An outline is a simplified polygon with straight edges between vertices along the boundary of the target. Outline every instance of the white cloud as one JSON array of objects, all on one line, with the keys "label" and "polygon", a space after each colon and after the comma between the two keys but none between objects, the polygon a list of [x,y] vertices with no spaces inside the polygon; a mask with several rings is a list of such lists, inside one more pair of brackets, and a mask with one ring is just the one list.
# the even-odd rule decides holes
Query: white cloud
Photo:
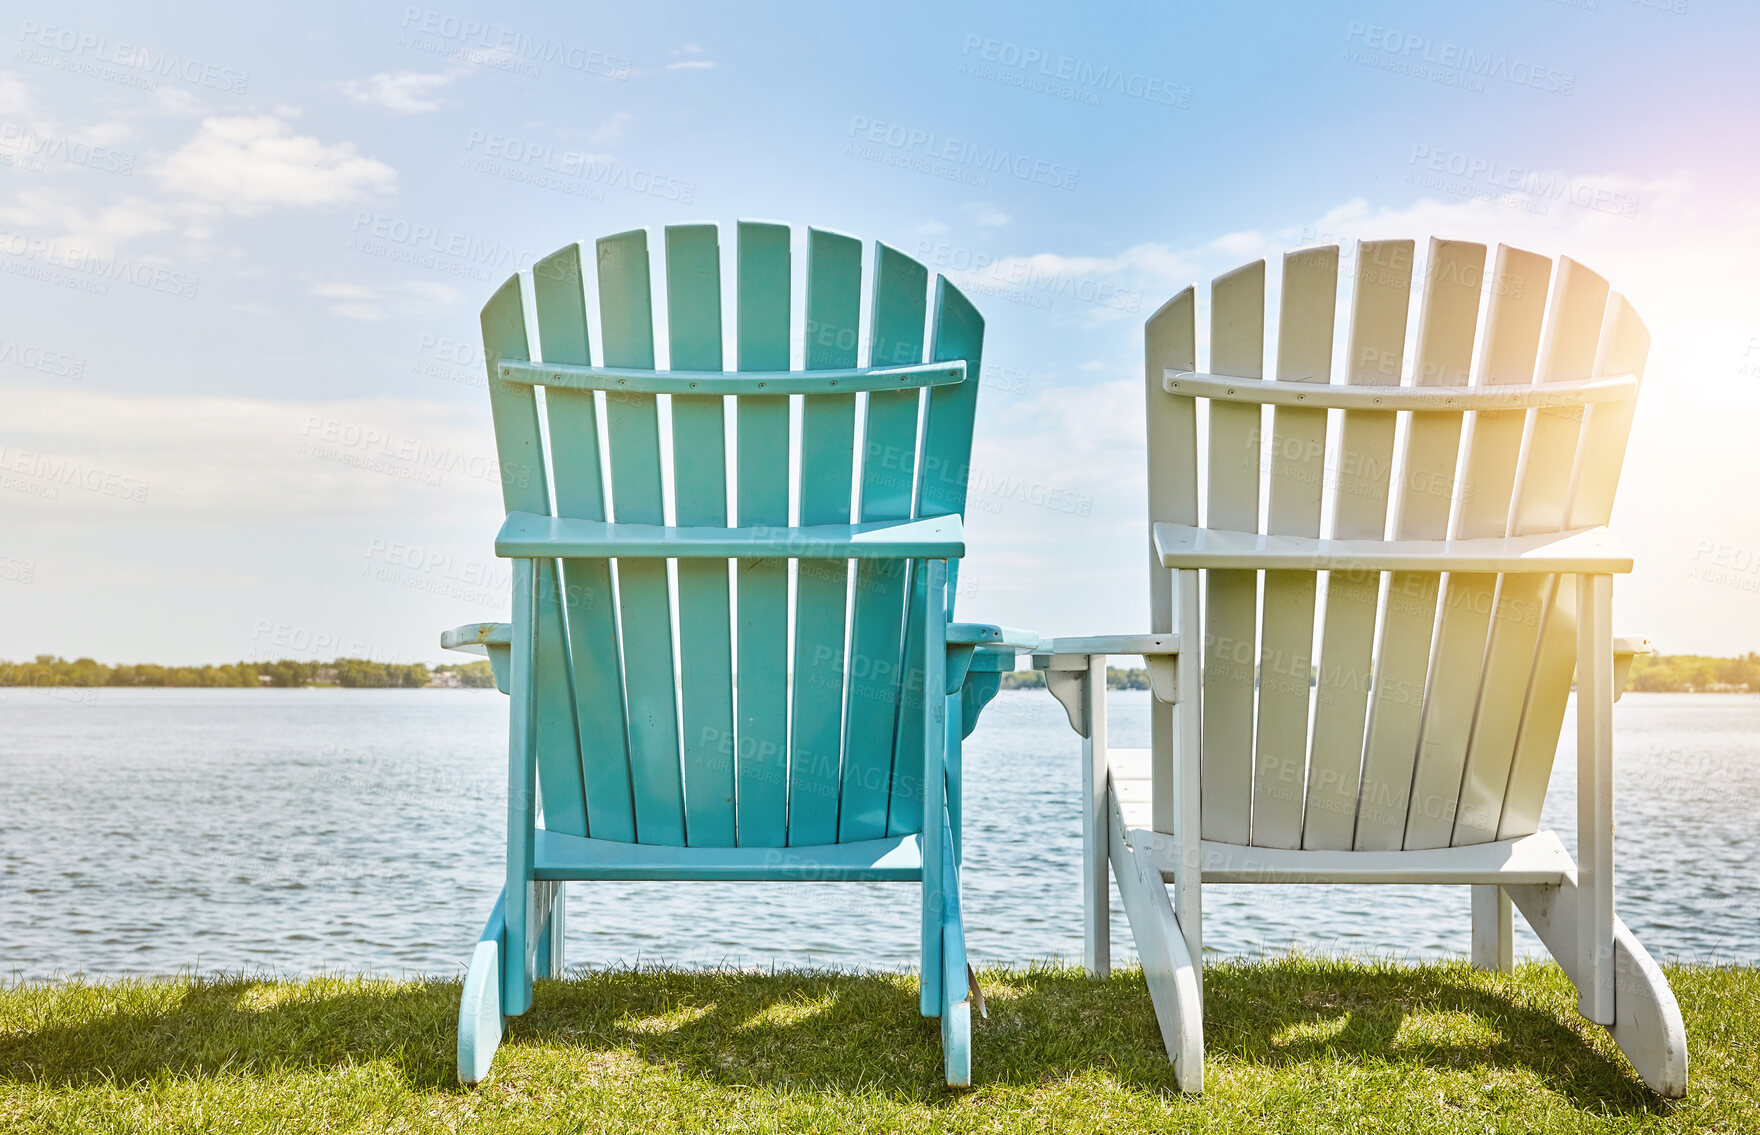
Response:
[{"label": "white cloud", "polygon": [[[688,58],[665,64],[664,69],[668,71],[715,69],[716,65],[714,61]],[[672,56],[698,56],[704,53],[702,46],[694,42],[688,42],[668,53]]]},{"label": "white cloud", "polygon": [[162,203],[132,194],[94,208],[83,207],[67,193],[46,187],[35,187],[21,191],[11,203],[0,207],[0,220],[25,228],[56,230],[58,239],[71,249],[108,254],[130,239],[165,231],[173,225],[170,213]]},{"label": "white cloud", "polygon": [[974,223],[982,227],[995,228],[1005,226],[1011,222],[1012,217],[993,204],[982,202],[973,202],[965,205],[964,210]]},{"label": "white cloud", "polygon": [[372,322],[382,321],[393,315],[406,316],[431,315],[462,303],[462,295],[449,285],[437,282],[412,281],[394,285],[378,287],[351,283],[327,283],[314,286],[311,294],[330,302],[325,305],[328,312],[341,318]]},{"label": "white cloud", "polygon": [[589,140],[595,143],[604,144],[618,140],[623,134],[626,127],[632,119],[632,115],[626,111],[618,111],[599,126],[588,133]]},{"label": "white cloud", "polygon": [[364,79],[345,81],[339,84],[340,91],[354,101],[365,105],[378,106],[398,113],[415,114],[438,110],[442,104],[438,97],[439,92],[463,75],[469,73],[469,67],[434,73],[403,71],[378,73]]},{"label": "white cloud", "polygon": [[0,114],[9,115],[21,115],[29,111],[32,105],[28,88],[20,76],[12,72],[0,72]]},{"label": "white cloud", "polygon": [[62,387],[9,388],[9,446],[33,455],[28,467],[13,474],[55,487],[54,497],[20,493],[11,504],[21,522],[177,521],[217,522],[295,517],[451,516],[454,493],[490,506],[500,497],[489,418],[479,407],[390,397],[306,402],[199,396],[154,397]]},{"label": "white cloud", "polygon": [[301,207],[333,206],[395,191],[397,173],[385,163],[360,155],[352,143],[325,143],[312,136],[294,134],[283,119],[272,115],[205,118],[196,136],[162,162],[153,172],[171,192],[218,204],[245,216],[280,206]]}]

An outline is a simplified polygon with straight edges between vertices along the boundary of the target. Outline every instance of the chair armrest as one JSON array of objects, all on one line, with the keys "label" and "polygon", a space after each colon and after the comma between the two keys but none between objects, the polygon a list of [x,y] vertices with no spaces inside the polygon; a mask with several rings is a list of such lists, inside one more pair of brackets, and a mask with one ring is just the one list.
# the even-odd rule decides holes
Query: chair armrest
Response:
[{"label": "chair armrest", "polygon": [[1164,568],[1380,571],[1451,571],[1497,573],[1629,573],[1634,565],[1631,555],[1604,526],[1520,537],[1452,540],[1325,539],[1220,530],[1160,522],[1153,526],[1154,546]]},{"label": "chair armrest", "polygon": [[512,623],[476,623],[453,628],[441,634],[441,647],[445,649],[488,657],[497,687],[503,693],[509,692],[510,659],[513,634]]},{"label": "chair armrest", "polygon": [[1034,649],[1041,640],[1033,632],[987,624],[952,623],[947,626],[946,645],[946,694],[958,694],[965,685],[969,672],[999,673],[1013,670],[1016,655]]},{"label": "chair armrest", "polygon": [[1035,666],[1042,668],[1036,659],[1056,655],[1136,654],[1146,656],[1178,655],[1179,651],[1178,634],[1171,633],[1086,636],[1069,636],[1041,641],[1034,650]]},{"label": "chair armrest", "polygon": [[[1033,668],[1050,672],[1088,671],[1091,659],[1115,655],[1141,655],[1149,672],[1151,688],[1157,700],[1171,704],[1177,701],[1177,685],[1180,645],[1179,637],[1175,632],[1155,634],[1074,636],[1044,640],[1033,653]],[[1072,725],[1076,726],[1076,714],[1066,700],[1066,708],[1071,714]],[[1054,685],[1053,673],[1046,673],[1047,688]],[[1064,701],[1067,695],[1053,688],[1053,695]]]},{"label": "chair armrest", "polygon": [[948,624],[946,638],[949,646],[970,644],[974,645],[1012,648],[1013,652],[1022,653],[1035,650],[1041,646],[1041,639],[1036,633],[1020,629],[987,624],[957,623]]},{"label": "chair armrest", "polygon": [[1643,636],[1616,636],[1613,641],[1614,655],[1614,701],[1619,700],[1626,687],[1633,660],[1636,655],[1653,653],[1653,649],[1648,639]]},{"label": "chair armrest", "polygon": [[507,558],[657,558],[954,559],[964,557],[963,524],[958,514],[927,518],[872,522],[852,525],[766,526],[740,528],[690,527],[608,522],[510,512],[495,540],[496,555]]}]

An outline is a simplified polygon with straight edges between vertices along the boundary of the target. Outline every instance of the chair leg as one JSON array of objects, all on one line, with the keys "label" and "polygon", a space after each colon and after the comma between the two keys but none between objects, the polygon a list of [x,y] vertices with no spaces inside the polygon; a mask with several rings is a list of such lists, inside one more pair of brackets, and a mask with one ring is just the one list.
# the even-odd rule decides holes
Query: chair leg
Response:
[{"label": "chair leg", "polygon": [[1477,968],[1497,972],[1511,972],[1513,968],[1513,923],[1511,903],[1507,894],[1497,885],[1472,885],[1472,915],[1471,962]]},{"label": "chair leg", "polygon": [[540,979],[556,978],[562,974],[566,932],[564,925],[564,883],[557,881],[537,884],[541,923],[535,953],[534,977]]},{"label": "chair leg", "polygon": [[[1668,1099],[1685,1097],[1688,1083],[1688,1057],[1684,1025],[1679,1007],[1663,972],[1622,921],[1614,919],[1615,1020],[1606,1028],[1648,1087]],[[1505,888],[1511,898],[1572,982],[1581,985],[1583,959],[1578,934],[1582,898],[1575,884],[1525,885]]]},{"label": "chair leg", "polygon": [[957,867],[953,860],[950,831],[943,840],[942,892],[944,901],[941,928],[942,949],[941,953],[940,1012],[945,1078],[948,1087],[970,1087],[971,1080],[971,994],[967,956],[959,898]]},{"label": "chair leg", "polygon": [[1110,975],[1110,892],[1107,868],[1109,841],[1107,815],[1107,751],[1105,678],[1107,655],[1090,655],[1082,692],[1088,729],[1083,745],[1082,799],[1083,803],[1083,841],[1084,967],[1090,976],[1103,979]]},{"label": "chair leg", "polygon": [[499,896],[490,917],[472,955],[463,987],[459,1012],[457,1043],[457,1073],[461,1083],[476,1083],[486,1077],[504,1032],[505,1022],[501,998],[505,949],[504,902]]},{"label": "chair leg", "polygon": [[1203,1025],[1198,960],[1191,957],[1184,934],[1170,900],[1166,883],[1148,855],[1138,856],[1130,844],[1116,798],[1109,784],[1111,861],[1130,928],[1139,953],[1161,1034],[1181,1091],[1197,1093],[1203,1090]]}]

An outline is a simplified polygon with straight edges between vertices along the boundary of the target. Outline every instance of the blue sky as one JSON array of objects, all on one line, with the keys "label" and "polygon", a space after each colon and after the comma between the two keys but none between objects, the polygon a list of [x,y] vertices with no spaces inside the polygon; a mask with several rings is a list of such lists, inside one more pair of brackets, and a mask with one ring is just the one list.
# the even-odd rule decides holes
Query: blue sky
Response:
[{"label": "blue sky", "polygon": [[[1070,5],[911,6],[391,5],[17,5],[0,31],[0,654],[175,662],[345,654],[437,662],[439,628],[505,613],[505,567],[488,554],[499,513],[475,312],[506,274],[568,241],[685,221],[770,217],[885,240],[954,275],[988,318],[988,342],[961,613],[1055,633],[1138,630],[1144,624],[1141,320],[1171,294],[1252,258],[1304,245],[1394,236],[1496,240],[1582,260],[1631,297],[1657,340],[1614,526],[1637,551],[1640,570],[1615,590],[1620,626],[1671,650],[1727,653],[1760,648],[1760,520],[1751,439],[1760,375],[1755,14],[1694,0],[1518,0],[1456,5],[1156,5],[1125,13]],[[400,456],[415,449],[454,454],[440,470]],[[1007,152],[1009,173],[960,159]]]}]

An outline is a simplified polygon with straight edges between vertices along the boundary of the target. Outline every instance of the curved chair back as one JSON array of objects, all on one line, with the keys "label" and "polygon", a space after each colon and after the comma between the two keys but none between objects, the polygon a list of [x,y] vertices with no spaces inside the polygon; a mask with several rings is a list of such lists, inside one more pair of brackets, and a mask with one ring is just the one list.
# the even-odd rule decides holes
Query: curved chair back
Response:
[{"label": "curved chair back", "polygon": [[[761,559],[564,559],[539,563],[534,703],[539,787],[547,830],[608,840],[679,846],[774,846],[841,843],[921,830],[922,730],[895,728],[901,705],[922,705],[922,587],[904,560],[800,558],[783,528],[964,513],[983,324],[965,297],[938,275],[932,295],[925,267],[888,246],[875,244],[866,289],[859,241],[815,228],[805,232],[804,307],[791,310],[797,285],[787,225],[741,221],[733,235],[732,287],[724,304],[722,250],[714,224],[669,226],[652,258],[645,230],[605,237],[590,248],[595,272],[584,272],[581,245],[569,244],[502,285],[481,316],[507,511],[669,528],[776,529]],[[731,329],[733,368],[725,368],[724,344]]]},{"label": "curved chair back", "polygon": [[[1305,540],[1354,541],[1360,550],[1391,541],[1519,539],[1607,523],[1650,340],[1642,322],[1602,278],[1573,261],[1500,246],[1488,265],[1484,245],[1434,239],[1416,280],[1412,240],[1361,242],[1342,299],[1337,246],[1290,252],[1283,262],[1274,359],[1266,360],[1266,265],[1256,260],[1211,283],[1208,365],[1198,367],[1194,289],[1186,289],[1146,322],[1150,521],[1156,524]],[[1202,711],[1201,827],[1204,839],[1277,848],[1387,850],[1447,847],[1526,835],[1536,830],[1576,662],[1574,575],[1352,570],[1333,553],[1323,587],[1317,571],[1208,570],[1205,575]],[[1172,629],[1171,576],[1152,549],[1153,630]],[[1335,324],[1342,324],[1346,344],[1335,369]],[[1408,311],[1420,308],[1408,358]]]}]

